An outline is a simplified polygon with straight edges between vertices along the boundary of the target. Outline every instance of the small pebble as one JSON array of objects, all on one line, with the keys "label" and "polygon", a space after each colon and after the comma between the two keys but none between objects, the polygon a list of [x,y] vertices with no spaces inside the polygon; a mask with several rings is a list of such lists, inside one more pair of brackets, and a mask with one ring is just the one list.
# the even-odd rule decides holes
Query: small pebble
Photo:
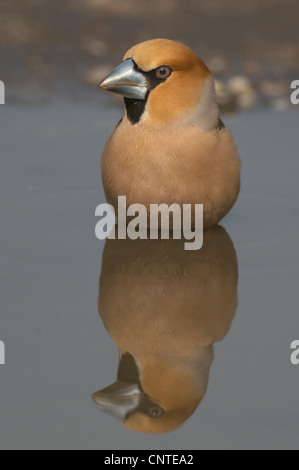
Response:
[{"label": "small pebble", "polygon": [[271,108],[276,111],[282,112],[288,110],[290,107],[290,101],[285,98],[276,98],[272,100],[271,99],[270,104]]},{"label": "small pebble", "polygon": [[99,65],[90,69],[85,73],[84,80],[85,83],[91,86],[96,86],[111,72],[113,68],[109,65]]},{"label": "small pebble", "polygon": [[101,57],[106,55],[109,53],[109,49],[107,43],[101,40],[89,37],[84,37],[81,43],[81,48],[86,52],[92,55],[97,57]]},{"label": "small pebble", "polygon": [[207,64],[213,75],[219,75],[224,73],[227,69],[227,61],[225,57],[221,55],[217,55],[215,56],[209,60]]},{"label": "small pebble", "polygon": [[257,93],[253,87],[250,80],[246,77],[242,75],[236,75],[228,80],[227,86],[230,93],[236,97],[237,104],[240,109],[245,110],[252,110],[257,100]]}]

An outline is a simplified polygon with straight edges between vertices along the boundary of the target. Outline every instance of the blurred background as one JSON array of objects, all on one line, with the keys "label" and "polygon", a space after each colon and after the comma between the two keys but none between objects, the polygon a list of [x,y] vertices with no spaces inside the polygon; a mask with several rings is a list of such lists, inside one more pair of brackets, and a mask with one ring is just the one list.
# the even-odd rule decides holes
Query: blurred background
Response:
[{"label": "blurred background", "polygon": [[0,11],[1,18],[0,33],[0,77],[7,85],[7,99],[22,102],[43,102],[55,97],[79,100],[93,99],[96,94],[93,88],[120,61],[128,48],[139,42],[156,37],[163,37],[180,41],[191,47],[205,60],[217,79],[216,84],[219,101],[223,111],[233,112],[239,109],[252,109],[262,104],[277,110],[285,110],[290,106],[289,99],[290,81],[299,76],[299,36],[298,25],[299,5],[298,0],[247,0],[237,2],[233,0],[72,0],[14,0],[1,0]]},{"label": "blurred background", "polygon": [[[6,104],[0,107],[0,233],[1,258],[0,281],[0,339],[6,346],[6,365],[0,367],[0,449],[19,449],[298,449],[298,369],[290,363],[290,345],[299,332],[299,267],[298,150],[299,106],[290,105],[290,83],[299,78],[299,0],[13,0],[0,0],[0,78],[6,85]],[[164,435],[132,434],[109,416],[94,407],[91,394],[115,381],[119,355],[96,310],[104,242],[95,238],[95,208],[106,200],[101,182],[100,155],[107,139],[122,115],[122,98],[96,89],[100,80],[121,61],[127,49],[136,43],[155,37],[163,37],[181,41],[197,52],[213,71],[222,111],[236,141],[242,161],[242,185],[237,204],[222,222],[237,252],[239,275],[238,294],[239,304],[231,329],[223,341],[214,345],[215,359],[211,368],[208,391],[195,413],[179,429]]]}]

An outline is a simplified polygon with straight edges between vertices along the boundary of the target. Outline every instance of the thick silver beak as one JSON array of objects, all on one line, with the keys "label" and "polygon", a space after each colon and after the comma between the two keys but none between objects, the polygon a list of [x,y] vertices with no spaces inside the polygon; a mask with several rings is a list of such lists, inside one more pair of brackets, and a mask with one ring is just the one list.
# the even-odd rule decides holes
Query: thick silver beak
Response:
[{"label": "thick silver beak", "polygon": [[98,408],[111,414],[123,421],[125,420],[128,413],[135,410],[138,406],[142,393],[136,384],[129,383],[125,382],[117,381],[109,386],[99,391],[92,395],[94,401]]},{"label": "thick silver beak", "polygon": [[141,99],[145,99],[147,91],[147,81],[144,75],[134,69],[134,63],[132,59],[128,59],[123,62],[117,67],[105,78],[102,81],[99,85],[99,88],[115,93],[116,93],[128,98]]}]

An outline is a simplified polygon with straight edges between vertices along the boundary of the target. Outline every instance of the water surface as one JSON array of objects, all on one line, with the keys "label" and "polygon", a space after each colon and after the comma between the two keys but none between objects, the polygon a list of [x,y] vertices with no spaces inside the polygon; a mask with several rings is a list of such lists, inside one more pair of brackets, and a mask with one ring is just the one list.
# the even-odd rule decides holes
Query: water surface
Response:
[{"label": "water surface", "polygon": [[[290,362],[290,342],[299,338],[298,247],[298,134],[299,116],[297,112],[275,113],[263,111],[224,119],[230,126],[237,141],[242,161],[242,190],[236,206],[222,223],[234,246],[238,262],[238,307],[222,334],[206,342],[214,344],[214,358],[209,368],[209,385],[200,404],[180,427],[170,433],[146,434],[126,430],[116,419],[96,408],[91,399],[91,394],[115,381],[119,362],[117,346],[106,330],[98,313],[98,287],[104,243],[95,238],[95,207],[105,200],[100,181],[100,154],[106,139],[120,118],[120,110],[98,102],[94,105],[54,103],[46,107],[23,107],[7,105],[0,108],[1,134],[0,192],[1,198],[1,263],[0,280],[1,302],[0,338],[6,345],[6,366],[0,366],[0,445],[2,449],[82,449],[197,449],[298,448],[299,413],[298,408],[299,369]],[[183,281],[177,283],[177,290],[188,289]],[[129,294],[130,285],[119,295]],[[148,294],[158,288],[154,282]],[[196,300],[200,306],[200,291]]]}]

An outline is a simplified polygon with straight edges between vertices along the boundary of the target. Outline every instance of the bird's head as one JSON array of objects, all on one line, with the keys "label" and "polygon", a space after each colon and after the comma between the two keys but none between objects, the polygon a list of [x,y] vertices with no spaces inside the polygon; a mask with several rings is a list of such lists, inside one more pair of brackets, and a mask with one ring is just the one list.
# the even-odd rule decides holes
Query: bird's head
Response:
[{"label": "bird's head", "polygon": [[152,126],[159,126],[168,125],[182,127],[195,124],[205,130],[209,130],[215,127],[219,119],[219,111],[216,103],[214,83],[210,72],[205,64],[191,49],[186,46],[171,40],[161,39],[154,39],[139,44],[131,48],[125,55],[122,63],[111,72],[98,86],[102,89],[107,90],[124,96],[125,101],[126,115],[131,124],[146,123]]},{"label": "bird's head", "polygon": [[190,417],[199,404],[205,393],[207,386],[209,368],[212,361],[212,347],[205,347],[203,356],[206,363],[200,370],[200,387],[190,371],[180,367],[170,366],[164,362],[154,357],[146,357],[144,363],[138,365],[133,356],[129,353],[121,354],[117,380],[113,384],[93,394],[93,399],[97,407],[117,417],[122,425],[128,429],[141,432],[158,433],[168,432],[174,430]]}]

